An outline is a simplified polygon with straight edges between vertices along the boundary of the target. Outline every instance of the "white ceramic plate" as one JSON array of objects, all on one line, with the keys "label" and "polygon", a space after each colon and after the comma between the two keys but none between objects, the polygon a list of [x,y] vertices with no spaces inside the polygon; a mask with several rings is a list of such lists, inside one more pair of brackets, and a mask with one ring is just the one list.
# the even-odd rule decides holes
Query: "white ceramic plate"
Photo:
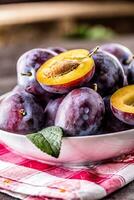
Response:
[{"label": "white ceramic plate", "polygon": [[12,149],[24,156],[33,159],[53,164],[66,164],[77,165],[86,164],[90,162],[100,161],[103,160],[118,156],[122,154],[127,153],[133,150],[134,150],[134,129],[129,130],[115,133],[98,135],[94,136],[68,137],[64,137],[62,143],[60,155],[58,159],[52,157],[44,153],[35,146],[23,135],[15,134],[0,130],[0,141],[7,145]]}]

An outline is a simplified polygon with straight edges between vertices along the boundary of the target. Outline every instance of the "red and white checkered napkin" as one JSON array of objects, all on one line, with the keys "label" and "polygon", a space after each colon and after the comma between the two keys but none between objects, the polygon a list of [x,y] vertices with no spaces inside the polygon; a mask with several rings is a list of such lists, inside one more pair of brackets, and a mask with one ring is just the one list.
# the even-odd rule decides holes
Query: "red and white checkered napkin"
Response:
[{"label": "red and white checkered napkin", "polygon": [[106,164],[97,165],[91,169],[92,168],[84,167],[79,169],[77,168],[67,168],[49,165],[28,159],[26,159],[8,150],[2,145],[0,145],[0,191],[6,193],[24,200],[39,200],[58,199],[75,200],[79,199],[83,200],[86,199],[93,200],[100,199],[118,189],[122,187],[133,180],[134,180],[134,154],[130,156],[110,162]]}]

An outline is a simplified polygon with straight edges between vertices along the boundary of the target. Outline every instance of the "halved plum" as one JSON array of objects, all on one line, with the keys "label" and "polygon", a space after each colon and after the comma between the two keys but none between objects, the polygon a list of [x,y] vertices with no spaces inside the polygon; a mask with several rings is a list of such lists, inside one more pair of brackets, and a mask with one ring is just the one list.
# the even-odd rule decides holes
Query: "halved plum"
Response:
[{"label": "halved plum", "polygon": [[103,98],[105,106],[105,115],[102,125],[102,129],[101,133],[105,134],[106,133],[110,133],[122,131],[128,130],[134,128],[134,125],[130,125],[125,123],[124,122],[119,120],[113,113],[110,107],[110,97],[112,96],[107,96]]},{"label": "halved plum", "polygon": [[131,85],[124,87],[116,91],[111,97],[110,102],[112,111],[115,116],[120,120],[126,123],[127,124],[134,125],[134,85]]},{"label": "halved plum", "polygon": [[72,50],[62,53],[55,57],[50,59],[41,66],[37,72],[37,78],[38,82],[42,85],[43,88],[49,92],[55,93],[59,93],[63,94],[68,92],[74,88],[82,86],[82,85],[90,80],[94,74],[95,68],[94,59],[93,61],[92,55],[94,52],[90,54],[87,50],[83,49],[75,49],[77,50]]}]

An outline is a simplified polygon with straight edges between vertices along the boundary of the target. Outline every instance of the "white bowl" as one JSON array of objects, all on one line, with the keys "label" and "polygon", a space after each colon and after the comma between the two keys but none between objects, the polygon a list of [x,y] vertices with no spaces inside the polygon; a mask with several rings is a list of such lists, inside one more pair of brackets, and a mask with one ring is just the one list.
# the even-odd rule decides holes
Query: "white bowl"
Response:
[{"label": "white bowl", "polygon": [[[107,134],[98,135],[92,136],[68,137],[64,137],[62,142],[61,151],[59,157],[57,159],[50,156],[40,150],[33,144],[29,141],[25,135],[21,135],[8,132],[1,130],[0,131],[0,140],[10,148],[22,155],[29,158],[36,160],[53,164],[76,165],[87,164],[111,158],[116,157],[122,154],[127,153],[134,150],[134,129],[130,130]],[[0,100],[4,98],[7,94],[6,94],[2,96],[1,95]]]},{"label": "white bowl", "polygon": [[114,157],[116,157],[122,154],[127,153],[134,150],[134,129],[132,130],[108,134],[99,135],[95,136],[68,137],[64,137],[62,143],[60,155],[57,159],[50,156],[40,150],[29,141],[26,136],[22,135],[15,134],[0,130],[0,137],[1,141],[17,152],[21,154],[26,157],[44,162],[45,162],[53,164],[66,164],[77,165],[86,164],[107,159]]}]

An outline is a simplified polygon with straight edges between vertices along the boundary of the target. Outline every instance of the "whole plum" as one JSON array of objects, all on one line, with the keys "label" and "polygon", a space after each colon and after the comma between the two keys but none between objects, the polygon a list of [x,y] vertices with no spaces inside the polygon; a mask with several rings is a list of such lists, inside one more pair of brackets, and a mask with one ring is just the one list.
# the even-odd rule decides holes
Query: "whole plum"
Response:
[{"label": "whole plum", "polygon": [[62,53],[66,51],[67,50],[61,47],[49,47],[48,49],[53,51],[58,54]]},{"label": "whole plum", "polygon": [[118,61],[119,60],[123,67],[124,71],[127,77],[128,73],[128,67],[131,62],[133,58],[133,54],[132,53],[126,46],[116,43],[108,43],[106,44],[105,44],[100,47],[101,49],[106,51],[112,54],[117,57]]},{"label": "whole plum", "polygon": [[94,54],[92,55],[95,63],[95,72],[93,77],[89,83],[89,84],[92,88],[93,83],[97,85],[97,91],[100,95],[105,96],[106,96],[111,94],[119,88],[127,84],[126,77],[124,73],[123,69],[120,63],[115,56],[105,51],[99,50]]},{"label": "whole plum", "polygon": [[58,54],[52,51],[51,50],[38,48],[39,49],[33,49],[23,54],[19,59],[17,63],[17,70],[18,84],[24,87],[25,90],[30,93],[37,95],[46,94],[46,96],[48,95],[46,91],[44,91],[44,90],[38,82],[37,83],[36,77],[36,73],[40,66],[49,59]]},{"label": "whole plum", "polygon": [[111,133],[121,131],[123,131],[134,128],[134,126],[130,125],[127,124],[121,121],[117,118],[114,115],[111,110],[110,105],[110,96],[105,97],[103,98],[105,106],[105,113],[104,122],[102,126],[103,126],[103,131],[101,132],[106,133]]},{"label": "whole plum", "polygon": [[55,121],[55,125],[60,127],[64,129],[65,136],[78,136],[91,135],[96,133],[101,124],[105,110],[104,107],[104,103],[100,95],[93,90],[89,88],[85,87],[81,88],[72,90],[69,94],[67,94],[60,104],[56,115]]},{"label": "whole plum", "polygon": [[134,59],[130,64],[128,68],[128,84],[134,84]]},{"label": "whole plum", "polygon": [[45,114],[46,121],[45,125],[48,126],[53,126],[54,124],[56,115],[58,108],[64,97],[59,97],[61,98],[58,98],[54,100],[50,100],[45,109],[44,115]]},{"label": "whole plum", "polygon": [[44,125],[44,113],[43,109],[36,101],[35,97],[31,94],[22,89],[17,87],[6,96],[0,103],[0,129],[14,133],[25,134],[34,132],[40,130]]}]

